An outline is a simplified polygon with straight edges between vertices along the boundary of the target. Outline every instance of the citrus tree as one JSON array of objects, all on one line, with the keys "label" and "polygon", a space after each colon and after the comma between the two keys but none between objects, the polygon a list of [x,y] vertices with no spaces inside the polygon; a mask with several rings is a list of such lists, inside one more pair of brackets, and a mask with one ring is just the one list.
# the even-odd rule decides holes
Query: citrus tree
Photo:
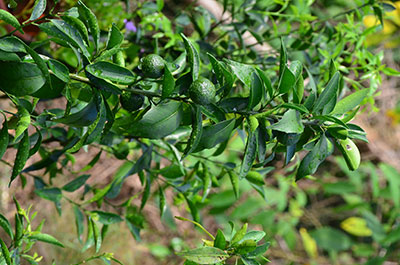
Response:
[{"label": "citrus tree", "polygon": [[[265,200],[264,181],[270,171],[286,165],[287,177],[297,181],[314,174],[321,163],[337,149],[343,156],[350,170],[356,170],[360,163],[360,153],[353,140],[367,141],[364,130],[352,122],[363,104],[374,108],[374,96],[381,82],[380,71],[397,76],[396,71],[381,64],[383,53],[374,54],[364,46],[364,40],[379,24],[365,32],[361,22],[364,15],[373,14],[382,21],[385,9],[394,9],[390,4],[373,1],[355,1],[358,6],[328,18],[320,18],[313,8],[312,2],[265,1],[223,1],[223,14],[230,14],[230,23],[214,17],[204,8],[191,6],[172,20],[163,14],[164,1],[139,3],[130,17],[101,29],[95,14],[81,1],[69,9],[56,12],[57,1],[36,0],[29,19],[21,23],[8,11],[0,9],[0,20],[16,29],[0,37],[0,87],[5,105],[1,111],[4,119],[0,135],[0,157],[9,149],[17,149],[15,160],[2,162],[12,168],[8,185],[25,185],[27,177],[34,178],[35,194],[43,199],[52,201],[61,215],[61,200],[73,204],[79,241],[83,240],[83,231],[87,231],[83,250],[93,247],[98,251],[110,225],[124,221],[138,241],[144,221],[142,210],[150,200],[156,200],[161,217],[167,208],[165,190],[172,190],[177,204],[185,203],[193,219],[177,218],[194,224],[209,235],[203,247],[178,253],[188,260],[184,264],[222,264],[232,257],[244,264],[262,264],[269,243],[258,243],[266,234],[261,231],[247,231],[247,224],[226,236],[219,230],[214,236],[201,225],[201,208],[206,205],[209,194],[218,192],[221,181],[227,177],[237,198],[240,194],[239,181],[246,180]],[[37,228],[30,227],[32,215],[16,202],[15,230],[4,216],[0,214],[0,225],[9,236],[1,240],[0,264],[19,264],[22,258],[36,265],[41,257],[28,253],[34,242],[41,241],[62,246],[62,241],[41,232],[42,224]],[[107,153],[124,162],[109,183],[103,186],[96,185],[95,177],[83,173],[96,166],[102,153]],[[101,209],[118,196],[127,177],[137,179],[143,190],[119,205],[113,205],[114,213]],[[89,147],[99,150],[84,167],[74,173],[70,168],[75,162],[74,154]],[[18,31],[22,33],[27,25],[35,25],[41,30],[35,42],[27,43],[12,34]],[[230,143],[239,136],[245,143],[245,149],[232,151]],[[89,258],[118,262],[110,253],[104,253]],[[57,108],[39,108],[42,101],[57,101]],[[63,172],[73,173],[74,179],[63,179]],[[63,185],[53,185],[55,178],[62,178]],[[81,194],[80,200],[70,194],[76,191]],[[26,162],[33,156],[37,157],[36,162]],[[254,42],[248,43],[249,33]],[[256,49],[264,45],[268,50]]]}]

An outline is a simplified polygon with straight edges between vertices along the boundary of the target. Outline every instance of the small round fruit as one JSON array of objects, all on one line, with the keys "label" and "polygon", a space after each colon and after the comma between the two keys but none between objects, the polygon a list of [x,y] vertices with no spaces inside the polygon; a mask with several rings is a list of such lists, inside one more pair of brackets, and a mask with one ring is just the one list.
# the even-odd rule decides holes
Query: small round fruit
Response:
[{"label": "small round fruit", "polygon": [[196,103],[202,105],[207,105],[214,101],[214,100],[216,93],[215,87],[213,83],[209,80],[205,78],[201,77],[198,78],[198,79],[193,82],[189,88],[189,95],[192,100]]},{"label": "small round fruit", "polygon": [[150,54],[148,55],[142,59],[142,63],[141,67],[142,71],[146,77],[154,78],[158,78],[162,76],[164,72],[164,70],[165,62],[163,58],[158,55],[154,54]]},{"label": "small round fruit", "polygon": [[139,94],[131,93],[133,92],[124,91],[120,96],[120,101],[121,105],[125,110],[130,111],[130,112],[135,111],[141,108],[144,102],[144,96]]}]

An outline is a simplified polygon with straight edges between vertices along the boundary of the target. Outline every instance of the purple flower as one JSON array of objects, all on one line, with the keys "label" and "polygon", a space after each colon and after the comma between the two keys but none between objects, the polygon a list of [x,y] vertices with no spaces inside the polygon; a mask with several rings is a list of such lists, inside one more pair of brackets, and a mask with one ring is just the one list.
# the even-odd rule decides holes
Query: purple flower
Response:
[{"label": "purple flower", "polygon": [[125,19],[124,18],[125,28],[128,32],[137,32],[137,28],[136,27],[132,21],[127,21],[129,20]]}]

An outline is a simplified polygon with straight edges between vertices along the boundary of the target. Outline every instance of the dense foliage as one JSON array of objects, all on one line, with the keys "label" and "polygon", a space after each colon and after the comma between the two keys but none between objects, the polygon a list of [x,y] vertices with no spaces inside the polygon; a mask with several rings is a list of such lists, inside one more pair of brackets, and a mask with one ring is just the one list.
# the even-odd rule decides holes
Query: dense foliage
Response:
[{"label": "dense foliage", "polygon": [[[205,231],[212,241],[205,240],[202,247],[177,253],[187,259],[186,264],[222,264],[231,258],[240,260],[241,264],[262,264],[269,243],[257,243],[265,237],[264,231],[247,231],[247,223],[235,230],[233,222],[229,236],[219,230],[215,236],[201,226],[201,208],[206,207],[217,193],[238,199],[248,186],[260,194],[263,202],[269,198],[271,189],[265,187],[265,177],[279,167],[286,166],[285,185],[313,175],[321,164],[333,153],[336,146],[349,170],[356,170],[360,164],[360,153],[353,140],[367,141],[364,130],[352,122],[363,104],[374,109],[374,96],[381,82],[380,74],[399,75],[397,71],[382,64],[383,53],[374,54],[364,45],[365,39],[379,24],[365,31],[362,22],[364,16],[372,14],[383,23],[385,9],[393,10],[392,4],[370,1],[355,1],[358,6],[328,18],[319,18],[310,1],[223,1],[223,11],[231,14],[230,21],[218,20],[202,7],[190,7],[172,20],[163,14],[164,1],[137,3],[133,13],[105,29],[94,13],[81,0],[73,7],[60,11],[55,1],[36,0],[29,20],[21,23],[8,11],[0,10],[0,19],[16,29],[10,33],[5,33],[0,40],[0,89],[10,105],[2,111],[4,120],[0,135],[0,156],[8,149],[17,149],[14,161],[4,163],[12,167],[9,185],[26,184],[26,177],[34,178],[36,196],[53,202],[62,215],[61,200],[73,204],[79,241],[83,240],[83,231],[87,231],[83,251],[94,246],[97,253],[106,237],[109,225],[125,221],[135,239],[140,240],[140,230],[144,228],[143,209],[151,199],[157,201],[161,218],[168,208],[165,197],[166,190],[173,190],[175,204],[186,204],[194,221],[181,217],[176,218],[192,222]],[[28,251],[37,240],[63,247],[59,240],[41,232],[42,225],[34,229],[30,225],[30,211],[22,209],[16,201],[15,230],[4,216],[0,214],[0,225],[9,236],[1,240],[2,252],[0,264],[20,264],[20,258],[35,264],[41,259]],[[96,182],[86,183],[92,176],[83,173],[95,166],[103,152],[125,161],[107,185],[100,187]],[[75,162],[74,154],[89,147],[99,149],[84,168],[74,173],[76,178],[55,183]],[[117,206],[111,201],[118,197],[126,179],[133,175],[141,182],[142,190]],[[346,249],[348,242],[339,242],[343,237],[340,231],[319,227],[314,236],[323,249],[330,250],[325,237],[334,237],[339,243],[333,247]],[[41,30],[35,41],[27,43],[12,34],[32,24]],[[375,239],[389,250],[396,241],[392,232]],[[58,101],[58,108],[45,109],[37,107],[45,100]],[[88,258],[117,261],[111,254],[105,253]],[[225,195],[222,183],[229,178],[232,192]],[[313,242],[306,231],[302,230],[303,241]],[[375,225],[377,220],[363,212],[369,223]],[[101,210],[104,205],[113,205],[114,212]],[[41,158],[36,162],[26,163],[32,155]],[[278,204],[286,208],[285,193]],[[76,190],[80,193],[79,199],[69,195]],[[311,245],[308,250],[311,256],[316,253]],[[297,204],[304,202],[299,194]]]}]

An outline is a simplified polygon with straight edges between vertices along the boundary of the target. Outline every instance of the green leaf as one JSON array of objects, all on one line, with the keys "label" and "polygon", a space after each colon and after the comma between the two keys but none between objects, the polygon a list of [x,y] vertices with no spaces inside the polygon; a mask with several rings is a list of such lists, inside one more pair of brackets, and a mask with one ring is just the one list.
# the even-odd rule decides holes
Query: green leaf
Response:
[{"label": "green leaf", "polygon": [[74,28],[77,29],[84,39],[84,41],[87,43],[85,44],[89,44],[89,36],[88,31],[84,23],[79,19],[78,18],[73,16],[64,15],[60,17],[62,18],[62,19]]},{"label": "green leaf", "polygon": [[218,144],[224,142],[229,139],[231,134],[235,127],[235,119],[229,119],[231,120],[226,120],[209,126],[203,127],[203,132],[202,130],[201,138],[199,144],[197,148],[194,152],[197,152],[204,149],[209,149],[214,147]]},{"label": "green leaf", "polygon": [[255,71],[254,67],[253,67],[249,65],[240,63],[230,60],[224,59],[224,60],[230,67],[232,71],[245,86],[249,88],[252,86],[253,78],[254,80],[253,74]]},{"label": "green leaf", "polygon": [[270,126],[271,129],[287,133],[302,133],[304,130],[304,126],[301,121],[300,115],[297,111],[293,109],[289,109],[278,122]]},{"label": "green leaf", "polygon": [[0,215],[0,227],[2,227],[6,233],[10,236],[11,239],[13,239],[14,235],[13,236],[12,228],[9,222],[6,218],[6,217],[1,214]]},{"label": "green leaf", "polygon": [[83,40],[83,38],[79,31],[70,25],[66,22],[62,20],[52,19],[51,22],[58,30],[66,36],[68,41],[73,44],[73,46],[78,48],[82,51],[83,55],[87,57],[88,59],[90,56],[90,54]]},{"label": "green leaf", "polygon": [[0,159],[2,158],[4,154],[7,149],[9,142],[8,124],[8,122],[6,118],[6,116],[3,117],[5,118],[4,120],[2,128],[0,131]]},{"label": "green leaf", "polygon": [[[127,126],[120,128],[122,132],[125,132],[133,136],[153,139],[157,139],[162,138],[170,134],[175,131],[178,127],[181,121],[182,117],[182,108],[181,103],[175,101],[171,101],[166,103],[162,103],[156,106],[154,106],[145,114],[141,120],[134,122]],[[114,125],[118,127],[118,119]]]},{"label": "green leaf", "polygon": [[235,252],[242,255],[255,250],[257,246],[256,242],[254,240],[248,239],[246,240],[242,240],[235,248]]},{"label": "green leaf", "polygon": [[333,115],[338,115],[343,114],[351,110],[360,105],[360,104],[363,100],[368,94],[370,89],[368,88],[364,88],[366,89],[363,89],[353,93],[339,101],[331,113]]},{"label": "green leaf", "polygon": [[140,210],[142,210],[147,202],[148,199],[150,195],[151,184],[152,182],[150,177],[148,175],[146,178],[146,181],[143,193],[142,194],[142,198],[140,208]]},{"label": "green leaf", "polygon": [[257,260],[253,259],[249,259],[242,256],[241,259],[244,265],[260,265],[260,264]]},{"label": "green leaf", "polygon": [[19,138],[19,136],[23,134],[28,128],[31,122],[31,119],[30,114],[27,109],[26,109],[20,105],[18,107],[18,114],[19,118],[17,124],[17,126],[14,138],[15,140]]},{"label": "green leaf", "polygon": [[268,94],[270,98],[273,97],[273,93],[274,93],[272,86],[271,80],[269,78],[260,68],[256,67],[256,70],[258,74],[261,78]]},{"label": "green leaf", "polygon": [[175,89],[175,80],[172,75],[170,71],[166,65],[165,65],[164,69],[164,73],[162,87],[162,98],[166,98],[170,96],[171,96]]},{"label": "green leaf", "polygon": [[285,108],[297,110],[304,113],[309,113],[309,111],[304,105],[293,103],[285,103],[276,107],[283,108]]},{"label": "green leaf", "polygon": [[115,47],[120,47],[124,39],[124,36],[116,26],[115,24],[112,24],[111,29],[110,27],[107,43],[107,50],[111,49]]},{"label": "green leaf", "polygon": [[159,199],[159,206],[160,214],[160,218],[162,218],[167,208],[166,201],[166,199],[164,191],[162,187],[159,187],[159,193],[158,191]]},{"label": "green leaf", "polygon": [[3,80],[0,83],[0,89],[6,92],[15,96],[22,96],[29,95],[35,92],[41,88],[45,84],[46,80],[38,66],[34,64],[22,62],[0,62],[0,80]]},{"label": "green leaf", "polygon": [[35,240],[51,244],[61,247],[65,247],[64,246],[62,243],[52,236],[44,233],[37,233],[39,234],[35,234],[28,236],[28,239]]},{"label": "green leaf", "polygon": [[7,37],[0,39],[0,50],[2,50],[6,52],[14,52],[27,53],[26,49],[25,48],[25,44],[19,39],[13,36],[9,36],[11,37]]},{"label": "green leaf", "polygon": [[12,14],[7,11],[3,9],[0,9],[0,20],[2,20],[9,24],[20,31],[22,33],[24,33],[21,27],[21,25],[18,20]]},{"label": "green leaf", "polygon": [[282,77],[284,70],[285,70],[288,58],[287,57],[287,53],[285,45],[283,40],[281,37],[281,43],[280,56],[279,73],[280,81],[282,78]]},{"label": "green leaf", "polygon": [[192,131],[186,147],[183,153],[182,160],[190,154],[196,149],[200,142],[202,134],[203,127],[202,126],[202,115],[201,110],[195,103],[191,106],[193,107],[192,112]]},{"label": "green leaf", "polygon": [[259,246],[254,250],[246,255],[246,257],[251,258],[255,258],[259,256],[264,254],[268,249],[270,245],[270,243],[268,242],[264,244]]},{"label": "green leaf", "polygon": [[94,202],[98,201],[104,197],[109,192],[112,187],[112,183],[102,189],[97,191],[93,197],[84,203],[85,204],[93,203]]},{"label": "green leaf", "polygon": [[29,157],[30,157],[36,153],[40,148],[42,144],[42,141],[43,139],[41,131],[37,128],[36,127],[38,138],[37,136],[37,140],[34,146],[30,149],[29,153]]},{"label": "green leaf", "polygon": [[29,20],[33,21],[39,18],[44,12],[46,8],[47,2],[46,0],[36,0],[33,9],[32,13]]},{"label": "green leaf", "polygon": [[104,61],[101,61],[90,64],[86,66],[86,70],[91,74],[96,77],[112,81],[121,84],[125,85],[129,85],[133,83],[134,82],[136,78],[134,74],[129,70],[116,64],[110,62]]},{"label": "green leaf", "polygon": [[11,258],[10,253],[7,246],[6,245],[2,239],[0,237],[0,244],[2,255],[3,259],[4,257],[5,263],[5,264],[10,265],[12,265],[13,264]]},{"label": "green leaf", "polygon": [[62,123],[71,126],[78,127],[82,127],[91,125],[97,118],[98,112],[98,107],[95,99],[92,99],[83,109],[75,113],[66,116],[61,118],[54,119],[52,120],[53,122]]},{"label": "green leaf", "polygon": [[105,225],[108,225],[118,223],[123,221],[123,219],[118,215],[114,213],[99,211],[90,211],[92,218],[101,223]]},{"label": "green leaf", "polygon": [[229,257],[229,255],[219,248],[211,247],[205,246],[207,247],[203,247],[194,249],[187,251],[177,253],[177,255],[183,256],[186,259],[199,264],[213,264],[224,261],[225,260]]},{"label": "green leaf", "polygon": [[78,3],[78,7],[79,17],[86,25],[89,30],[89,31],[93,38],[95,46],[97,51],[99,50],[100,30],[97,19],[95,15],[83,2],[79,0]]},{"label": "green leaf", "polygon": [[311,236],[315,239],[318,247],[328,251],[341,251],[346,250],[350,248],[352,244],[351,239],[344,233],[339,230],[329,227],[322,227],[310,232]]},{"label": "green leaf", "polygon": [[[341,77],[339,72],[336,72],[328,83],[326,87],[318,98],[314,105],[312,112],[318,114],[329,114],[335,108],[340,79]],[[334,104],[329,104],[332,99],[334,102]]]},{"label": "green leaf", "polygon": [[200,58],[198,50],[196,48],[190,40],[182,33],[181,32],[181,36],[184,42],[185,49],[187,53],[188,60],[192,75],[192,77],[193,81],[197,80],[199,76],[200,66]]},{"label": "green leaf", "polygon": [[227,243],[225,237],[223,233],[219,228],[217,231],[217,232],[214,242],[214,247],[218,248],[222,250],[224,250],[226,246]]},{"label": "green leaf", "polygon": [[286,66],[285,67],[284,65],[283,72],[279,81],[278,89],[280,94],[285,94],[292,90],[296,82],[296,78],[293,72]]},{"label": "green leaf", "polygon": [[263,92],[263,88],[260,77],[258,75],[255,71],[253,71],[252,76],[252,80],[250,88],[250,94],[249,99],[248,110],[251,110],[261,101]]},{"label": "green leaf", "polygon": [[240,193],[239,177],[234,171],[230,170],[228,173],[233,190],[236,198],[237,199],[238,199],[240,195],[239,191]]},{"label": "green leaf", "polygon": [[82,243],[82,241],[81,237],[84,231],[83,223],[84,219],[84,216],[81,211],[80,211],[78,206],[74,205],[73,208],[75,218],[75,222],[77,231],[78,240]]},{"label": "green leaf", "polygon": [[258,132],[255,132],[249,131],[246,144],[245,150],[244,157],[242,161],[240,169],[239,178],[240,179],[244,178],[249,173],[256,158],[257,153],[258,139]]},{"label": "green leaf", "polygon": [[63,190],[69,192],[73,192],[75,191],[85,184],[85,183],[89,178],[92,175],[86,174],[85,174],[78,177],[66,184],[62,187]]},{"label": "green leaf", "polygon": [[231,243],[230,243],[232,246],[240,242],[244,237],[247,231],[248,224],[246,223],[245,223],[240,230],[238,230],[232,238]]},{"label": "green leaf", "polygon": [[301,162],[296,175],[296,181],[308,175],[314,174],[319,166],[333,151],[333,144],[329,141],[325,135],[322,135],[321,137],[312,149],[304,158]]},{"label": "green leaf", "polygon": [[44,199],[49,200],[53,202],[59,202],[62,198],[62,193],[60,189],[58,188],[42,188],[44,189],[39,189],[35,190],[35,193],[39,196]]},{"label": "green leaf", "polygon": [[264,238],[266,234],[264,231],[258,231],[255,230],[247,232],[245,236],[244,236],[242,240],[255,240],[253,241],[258,242]]},{"label": "green leaf", "polygon": [[50,69],[54,74],[58,78],[64,82],[67,83],[70,81],[69,72],[68,68],[62,63],[56,60],[52,59],[51,58],[48,62],[48,65]]},{"label": "green leaf", "polygon": [[12,181],[20,174],[24,167],[28,158],[29,158],[29,151],[30,147],[29,136],[27,130],[26,132],[25,130],[24,135],[18,145],[18,148],[13,168],[9,184],[10,187]]},{"label": "green leaf", "polygon": [[5,52],[0,49],[0,61],[9,61],[20,62],[21,60],[17,54],[15,53],[13,53]]}]

